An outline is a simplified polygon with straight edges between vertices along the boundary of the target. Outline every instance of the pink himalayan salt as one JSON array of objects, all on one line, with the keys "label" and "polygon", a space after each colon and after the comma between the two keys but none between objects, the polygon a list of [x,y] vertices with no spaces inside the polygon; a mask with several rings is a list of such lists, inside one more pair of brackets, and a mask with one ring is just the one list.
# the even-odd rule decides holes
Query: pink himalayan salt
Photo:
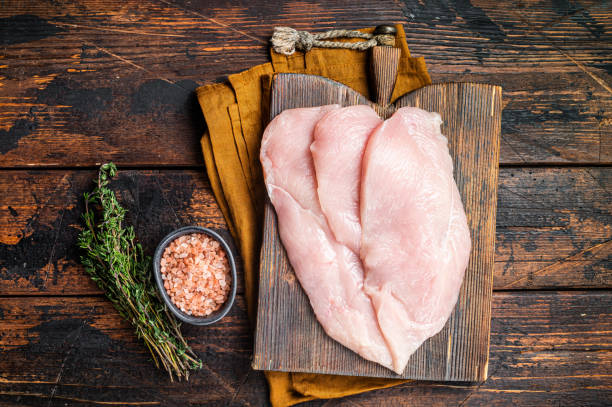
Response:
[{"label": "pink himalayan salt", "polygon": [[173,240],[165,249],[160,262],[162,279],[167,293],[174,304],[186,314],[201,317],[207,316],[219,309],[227,299],[232,283],[229,262],[225,252],[218,241],[202,233],[192,233]]}]

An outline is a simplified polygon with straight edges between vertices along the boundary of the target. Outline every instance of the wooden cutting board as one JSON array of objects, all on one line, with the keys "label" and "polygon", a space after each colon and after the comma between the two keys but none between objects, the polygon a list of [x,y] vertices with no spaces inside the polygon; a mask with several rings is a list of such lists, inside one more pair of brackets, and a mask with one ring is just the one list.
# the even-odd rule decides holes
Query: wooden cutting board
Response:
[{"label": "wooden cutting board", "polygon": [[[448,137],[450,152],[454,162],[454,175],[463,200],[471,233],[473,246],[469,263],[456,307],[443,330],[425,342],[410,359],[402,376],[359,356],[330,338],[320,326],[288,260],[278,234],[276,216],[273,207],[268,200],[265,210],[264,230],[260,261],[260,283],[254,356],[252,366],[255,370],[266,370],[396,378],[459,381],[479,381],[487,378],[492,285],[501,111],[501,87],[471,83],[445,83],[427,86],[403,96],[395,103],[396,107],[414,106],[439,113],[443,119],[442,133]],[[271,119],[285,109],[316,106],[337,103],[342,105],[371,104],[385,118],[396,108],[392,106],[376,106],[361,95],[341,84],[318,76],[295,74],[279,74],[274,77],[271,98]]]}]

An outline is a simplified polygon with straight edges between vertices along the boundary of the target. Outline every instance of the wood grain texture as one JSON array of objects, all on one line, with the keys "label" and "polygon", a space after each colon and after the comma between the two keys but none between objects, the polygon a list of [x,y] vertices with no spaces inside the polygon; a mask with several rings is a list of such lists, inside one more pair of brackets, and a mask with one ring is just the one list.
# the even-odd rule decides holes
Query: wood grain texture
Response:
[{"label": "wood grain texture", "polygon": [[[527,289],[532,284],[562,284],[566,287],[591,287],[602,282],[602,287],[612,287],[612,211],[611,204],[612,168],[573,168],[569,169],[551,168],[509,168],[500,172],[497,225],[495,289]],[[564,280],[553,283],[554,275],[563,275]],[[557,177],[563,178],[564,182],[554,181]],[[576,236],[573,232],[577,228],[581,230]],[[579,208],[585,213],[580,214],[575,211]]]},{"label": "wood grain texture", "polygon": [[568,73],[532,74],[519,72],[490,75],[477,73],[432,73],[433,82],[454,81],[489,82],[504,84],[504,109],[502,113],[502,135],[500,153],[500,165],[564,164],[573,162],[594,163],[608,162],[612,150],[609,146],[612,136],[611,120],[612,102],[606,91],[588,78]]},{"label": "wood grain texture", "polygon": [[[0,405],[48,406],[81,405],[90,405],[95,402],[138,403],[142,405],[147,402],[170,407],[191,404],[207,406],[254,407],[267,405],[267,392],[261,372],[250,371],[251,340],[243,297],[239,295],[231,312],[220,324],[207,327],[183,326],[183,332],[205,364],[203,369],[193,374],[187,383],[170,383],[162,372],[154,369],[144,347],[140,344],[129,325],[123,322],[106,299],[96,297],[0,298],[0,344],[4,352],[0,362]],[[515,405],[542,406],[575,405],[604,406],[612,402],[612,350],[610,346],[612,295],[609,291],[587,292],[569,292],[495,293],[492,308],[490,372],[488,379],[476,385],[461,383],[418,382],[329,402],[326,406],[455,406],[464,402],[464,406],[504,406],[511,402]],[[325,401],[306,404],[321,407]]]},{"label": "wood grain texture", "polygon": [[[53,400],[53,405],[76,404],[97,401],[111,401],[118,405],[149,403],[153,402],[158,405],[183,406],[193,403],[211,407],[233,403],[239,407],[265,404],[266,394],[263,376],[249,374],[248,366],[251,352],[251,338],[243,296],[239,295],[229,314],[218,323],[208,327],[182,326],[183,333],[204,363],[204,367],[186,382],[170,382],[164,371],[156,369],[145,346],[137,338],[132,327],[119,316],[108,300],[102,297],[72,297],[0,299],[0,346],[9,357],[2,357],[0,363],[0,405],[5,400],[19,401],[24,405],[46,405]],[[260,389],[258,400],[250,401],[249,388]],[[33,394],[25,397],[10,396],[10,392]]]},{"label": "wood grain texture", "polygon": [[[455,171],[454,175],[465,207],[473,245],[470,260],[456,307],[445,327],[436,335],[425,342],[411,358],[403,374],[399,376],[375,363],[367,361],[327,336],[313,314],[310,304],[294,274],[278,235],[277,221],[270,203],[266,205],[260,265],[259,301],[253,367],[262,370],[294,371],[378,377],[398,377],[435,380],[468,381],[483,380],[487,375],[490,309],[495,231],[495,213],[497,193],[497,169],[501,113],[501,88],[494,86],[467,83],[430,85],[402,97],[396,103],[396,107],[415,106],[440,113],[443,121],[442,131],[448,138]],[[334,103],[345,105],[364,103],[359,94],[335,82],[309,75],[281,74],[275,76],[271,94],[271,118],[286,109],[324,105]],[[382,108],[383,117],[390,115],[394,110]],[[290,336],[284,334],[285,330],[292,332]]]},{"label": "wood grain texture", "polygon": [[501,126],[502,90],[499,86],[466,83],[432,85],[407,94],[396,101],[396,107],[413,106],[439,113],[443,121],[441,132],[448,137],[450,154],[453,159],[454,175],[466,213],[472,241],[470,259],[456,306],[449,320],[437,337],[444,340],[434,345],[436,337],[432,338],[431,350],[425,356],[435,355],[435,362],[426,361],[433,365],[446,363],[444,379],[460,381],[486,380],[488,365],[490,321],[491,315],[490,305],[493,276],[498,179],[498,167]]},{"label": "wood grain texture", "polygon": [[378,46],[371,49],[370,60],[370,71],[372,79],[373,88],[371,94],[375,96],[371,99],[378,105],[385,107],[389,104],[395,83],[401,54],[401,50],[394,47]]},{"label": "wood grain texture", "polygon": [[[83,209],[83,193],[91,191],[96,171],[91,171],[5,171],[0,174],[0,193],[3,198],[0,204],[0,295],[89,294],[99,294],[98,289],[90,280],[79,263],[80,254],[76,246],[77,236],[82,227],[81,216]],[[198,225],[225,231],[227,226],[215,201],[203,171],[133,171],[121,170],[111,185],[128,211],[127,219],[135,228],[136,233],[147,253],[152,255],[159,241],[168,233],[181,226]],[[242,279],[237,287],[242,290]]]},{"label": "wood grain texture", "polygon": [[[612,248],[612,210],[609,205],[612,188],[612,168],[500,168],[499,179],[495,263],[493,289],[612,288]],[[95,172],[90,170],[64,171],[55,170],[35,171],[6,171],[0,171],[0,289],[0,295],[86,295],[99,293],[78,263],[78,252],[73,248],[80,225],[79,217],[82,210],[82,194],[91,188]],[[158,170],[121,170],[115,186],[134,223],[138,237],[150,254],[164,234],[181,225],[195,224],[222,229],[226,227],[203,171]]]},{"label": "wood grain texture", "polygon": [[8,1],[0,11],[0,26],[8,39],[0,52],[0,101],[3,113],[0,117],[0,167],[43,165],[90,166],[109,159],[125,165],[203,165],[198,142],[205,126],[193,92],[197,86],[223,80],[227,75],[268,61],[267,44],[273,26],[290,24],[309,31],[370,26],[386,21],[405,23],[412,55],[425,57],[434,82],[473,81],[496,84],[517,91],[505,94],[500,163],[612,163],[612,99],[609,92],[588,73],[594,74],[610,86],[609,6],[577,2],[497,2],[493,1],[424,3],[410,0],[396,2],[389,0],[369,3],[328,1],[278,6],[275,2],[258,0],[246,6],[229,2],[139,1],[133,0],[120,3],[98,0],[84,0],[73,2]]},{"label": "wood grain texture", "polygon": [[[94,172],[72,170],[110,160],[126,166],[189,166],[196,170],[137,171],[122,172],[122,192],[140,238],[151,251],[164,229],[189,223],[225,228],[202,169],[199,139],[205,128],[193,91],[199,85],[221,81],[229,74],[268,61],[267,42],[274,26],[285,25],[316,32],[338,27],[350,29],[388,22],[404,23],[412,56],[424,56],[434,82],[475,82],[500,84],[504,90],[501,150],[499,179],[494,288],[512,291],[493,293],[489,379],[476,385],[418,382],[337,400],[309,402],[308,407],[349,406],[548,406],[611,406],[610,292],[600,290],[612,287],[611,169],[612,159],[612,99],[610,95],[610,2],[597,0],[558,1],[548,0],[498,2],[493,0],[426,2],[414,0],[363,2],[328,0],[309,2],[174,0],[84,0],[51,2],[4,0],[0,11],[0,167],[11,169],[0,173],[0,402],[2,406],[89,406],[93,404],[185,406],[267,406],[266,384],[261,373],[249,370],[252,345],[242,295],[223,326],[203,329],[184,326],[185,332],[207,364],[189,383],[171,384],[161,372],[153,370],[145,350],[107,302],[99,297],[79,297],[99,293],[79,266],[73,245],[79,225],[80,195],[90,188]],[[587,292],[517,291],[526,289],[598,288]],[[57,165],[74,168],[60,171],[33,168]]]}]

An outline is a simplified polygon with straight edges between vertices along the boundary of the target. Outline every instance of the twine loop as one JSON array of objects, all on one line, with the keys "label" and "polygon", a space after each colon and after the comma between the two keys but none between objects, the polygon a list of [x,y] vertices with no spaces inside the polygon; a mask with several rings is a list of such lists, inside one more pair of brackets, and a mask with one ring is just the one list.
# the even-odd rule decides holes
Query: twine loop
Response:
[{"label": "twine loop", "polygon": [[[343,29],[326,31],[322,33],[312,34],[306,31],[298,31],[289,27],[276,27],[271,40],[272,46],[275,52],[287,55],[292,55],[296,50],[304,52],[310,51],[313,47],[328,48],[338,48],[358,50],[366,50],[378,45],[394,45],[395,39],[393,35],[386,34],[376,35],[353,30],[347,30]],[[364,41],[352,42],[326,41],[334,38],[357,38],[364,39]]]}]

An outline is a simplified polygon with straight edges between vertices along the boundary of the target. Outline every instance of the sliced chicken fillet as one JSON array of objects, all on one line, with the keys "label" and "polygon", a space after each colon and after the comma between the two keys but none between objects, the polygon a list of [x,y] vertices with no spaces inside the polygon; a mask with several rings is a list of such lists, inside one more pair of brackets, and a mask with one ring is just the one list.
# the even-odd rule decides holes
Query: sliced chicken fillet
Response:
[{"label": "sliced chicken fillet", "polygon": [[337,241],[330,229],[318,201],[315,175],[310,150],[315,124],[327,113],[340,108],[336,105],[319,107],[287,110],[277,116],[266,129],[263,136],[260,155],[267,189],[278,218],[279,234],[296,275],[308,297],[317,318],[328,335],[340,343],[367,359],[391,368],[392,362],[389,350],[379,328],[370,299],[363,290],[363,270],[358,255]]},{"label": "sliced chicken fillet", "polygon": [[330,111],[319,121],[314,130],[314,141],[310,147],[312,154],[318,187],[317,191],[322,211],[325,215],[336,240],[358,254],[361,242],[361,227],[359,209],[359,195],[361,183],[361,164],[367,140],[372,131],[383,122],[371,107],[363,105],[342,108]]},{"label": "sliced chicken fillet", "polygon": [[416,108],[402,108],[373,132],[364,152],[360,210],[362,229],[361,255],[365,272],[364,289],[373,302],[380,327],[392,354],[394,371],[403,371],[410,357],[423,342],[440,331],[448,319],[456,303],[471,249],[470,235],[461,199],[453,177],[453,167],[446,139],[440,132],[441,116]]}]

